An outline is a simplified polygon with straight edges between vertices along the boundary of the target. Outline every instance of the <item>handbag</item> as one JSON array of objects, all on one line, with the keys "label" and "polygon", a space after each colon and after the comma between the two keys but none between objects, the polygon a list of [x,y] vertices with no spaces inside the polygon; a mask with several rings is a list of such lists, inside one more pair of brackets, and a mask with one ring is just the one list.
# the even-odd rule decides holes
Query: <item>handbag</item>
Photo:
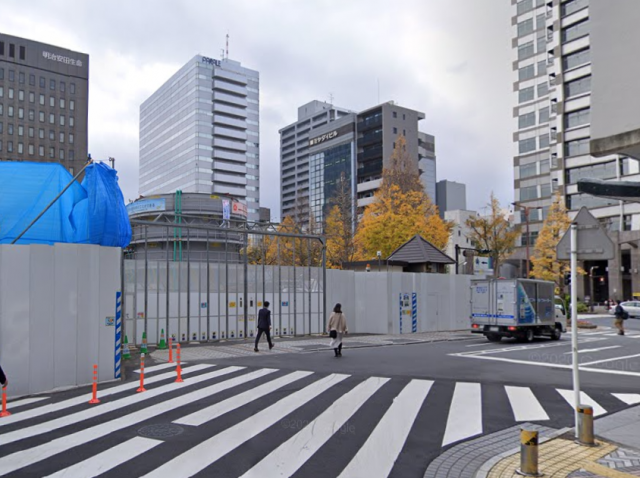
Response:
[{"label": "handbag", "polygon": [[329,333],[330,338],[334,339],[337,338],[337,331],[335,330],[331,330]]}]

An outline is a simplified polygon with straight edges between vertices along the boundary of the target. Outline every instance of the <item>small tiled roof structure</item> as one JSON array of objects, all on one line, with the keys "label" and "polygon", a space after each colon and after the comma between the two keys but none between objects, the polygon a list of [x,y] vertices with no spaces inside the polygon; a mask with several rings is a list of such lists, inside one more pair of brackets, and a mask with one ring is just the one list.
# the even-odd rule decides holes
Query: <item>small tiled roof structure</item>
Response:
[{"label": "small tiled roof structure", "polygon": [[455,260],[450,257],[418,234],[417,233],[414,237],[396,249],[388,258],[388,260],[402,261],[411,264],[422,264],[426,263],[439,264],[455,264]]}]

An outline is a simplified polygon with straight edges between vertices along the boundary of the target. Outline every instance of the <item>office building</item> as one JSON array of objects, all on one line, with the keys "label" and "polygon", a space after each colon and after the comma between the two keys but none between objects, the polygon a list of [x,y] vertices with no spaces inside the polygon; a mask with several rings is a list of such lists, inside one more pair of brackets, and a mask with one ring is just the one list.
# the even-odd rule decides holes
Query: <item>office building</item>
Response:
[{"label": "office building", "polygon": [[297,122],[281,130],[281,168],[282,182],[281,203],[282,217],[293,215],[300,224],[306,225],[311,214],[318,225],[323,224],[327,209],[334,194],[338,179],[343,177],[347,180],[354,205],[354,214],[362,213],[364,207],[371,203],[375,192],[381,184],[383,168],[389,167],[389,159],[396,145],[399,135],[405,135],[407,152],[415,160],[422,179],[429,184],[424,186],[427,192],[431,186],[435,196],[435,137],[418,131],[418,123],[425,117],[423,113],[400,106],[392,102],[383,103],[359,113],[354,113],[317,100],[299,108]]},{"label": "office building", "polygon": [[[520,261],[520,269],[524,270],[526,244],[534,245],[556,191],[560,191],[572,218],[583,205],[608,229],[611,236],[617,238],[620,233],[640,229],[640,204],[623,203],[614,199],[590,196],[579,192],[577,182],[583,178],[611,180],[627,179],[640,174],[638,162],[629,158],[633,148],[607,147],[605,142],[592,141],[594,133],[603,138],[632,130],[633,124],[623,124],[628,116],[620,115],[618,108],[625,104],[625,112],[638,118],[632,105],[637,101],[628,54],[633,55],[634,41],[620,35],[636,30],[623,28],[640,15],[640,3],[632,1],[616,2],[615,9],[611,9],[611,3],[603,0],[574,0],[549,2],[538,0],[512,1],[513,9],[514,90],[516,103],[513,116],[518,120],[515,134],[514,183],[516,206],[520,214],[516,216],[516,222],[524,225],[528,216],[530,235],[522,234],[515,259]],[[598,302],[610,297],[629,298],[632,292],[632,280],[611,282],[609,277],[613,264],[601,260],[583,264],[584,270],[593,270],[595,287],[591,292],[589,280],[579,281],[579,295],[589,295]],[[632,268],[629,253],[624,245],[619,263],[630,279]],[[602,95],[606,91],[615,96],[617,101]],[[600,115],[593,114],[598,108],[600,104]]]},{"label": "office building", "polygon": [[246,204],[248,221],[259,221],[259,73],[227,58],[218,60],[196,55],[144,102],[140,108],[140,166],[139,191],[144,196],[180,191],[209,194],[226,197]]},{"label": "office building", "polygon": [[436,183],[436,204],[439,209],[440,216],[444,218],[447,211],[466,210],[466,187],[464,184],[446,180],[442,180]]},{"label": "office building", "polygon": [[79,171],[87,161],[89,55],[50,45],[0,33],[0,161],[56,162],[63,165],[73,174]]},{"label": "office building", "polygon": [[[465,248],[472,248],[474,247],[470,240],[470,228],[465,224],[468,220],[477,216],[476,211],[460,210],[448,210],[443,215],[444,219],[452,224],[452,228],[451,232],[445,253],[449,256],[457,260],[459,264],[458,273],[463,274],[473,274],[473,260],[466,261],[466,257],[463,253]],[[455,264],[449,268],[449,274],[455,274],[456,272]],[[458,256],[456,254],[456,248],[463,248]]]}]

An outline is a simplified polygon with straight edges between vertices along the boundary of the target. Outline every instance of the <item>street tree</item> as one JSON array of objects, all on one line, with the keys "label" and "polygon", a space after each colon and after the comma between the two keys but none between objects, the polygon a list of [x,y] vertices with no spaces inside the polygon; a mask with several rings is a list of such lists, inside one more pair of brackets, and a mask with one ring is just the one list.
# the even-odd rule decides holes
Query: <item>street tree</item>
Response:
[{"label": "street tree", "polygon": [[325,218],[324,229],[324,234],[326,238],[327,258],[327,267],[334,268],[342,268],[342,263],[356,261],[357,247],[355,239],[355,233],[357,226],[357,221],[354,211],[354,201],[349,182],[343,173],[337,182],[334,196],[329,202],[330,208]]},{"label": "street tree", "polygon": [[405,136],[400,134],[397,138],[394,150],[389,158],[389,167],[384,171],[383,176],[388,183],[397,185],[401,193],[405,194],[411,191],[420,192],[425,189],[420,179],[418,167],[416,160],[407,152]]},{"label": "street tree", "polygon": [[550,207],[542,228],[537,238],[532,258],[533,268],[530,275],[534,278],[554,282],[559,291],[564,285],[564,274],[570,271],[569,261],[562,261],[557,259],[556,249],[560,240],[569,228],[571,223],[562,197],[558,191],[555,196],[552,204]]},{"label": "street tree", "polygon": [[512,226],[503,213],[499,202],[492,192],[489,206],[492,212],[487,216],[480,216],[468,219],[465,223],[470,230],[469,238],[476,248],[490,251],[489,256],[492,260],[494,269],[494,274],[499,276],[499,269],[504,260],[512,253],[515,248],[516,240],[519,234],[519,228]]}]

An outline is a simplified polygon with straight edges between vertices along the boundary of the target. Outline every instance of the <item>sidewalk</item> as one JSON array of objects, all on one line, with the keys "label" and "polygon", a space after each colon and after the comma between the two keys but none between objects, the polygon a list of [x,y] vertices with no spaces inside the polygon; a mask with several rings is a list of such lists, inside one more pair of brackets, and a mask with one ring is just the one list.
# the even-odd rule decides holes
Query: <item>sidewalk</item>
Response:
[{"label": "sidewalk", "polygon": [[[465,330],[464,331],[430,332],[396,335],[347,334],[344,338],[344,349],[398,345],[405,345],[449,341],[470,340],[478,337]],[[181,343],[181,357],[183,361],[213,360],[243,356],[258,356],[254,351],[254,338],[250,337],[246,339],[234,339],[209,343],[192,342],[188,343]],[[328,351],[330,339],[328,336],[315,335],[304,337],[278,337],[274,338],[275,347],[268,353],[272,354],[307,353],[321,351]],[[168,350],[157,349],[149,353],[153,359],[163,362],[168,361]],[[266,350],[267,345],[263,338],[262,349]]]},{"label": "sidewalk", "polygon": [[475,439],[450,448],[431,463],[425,473],[424,478],[514,478],[520,476],[515,471],[520,465],[520,429],[537,430],[539,434],[539,470],[545,477],[562,478],[611,478],[640,477],[640,405],[596,420],[594,426],[598,447],[587,447],[576,444],[574,440],[574,432],[572,428],[557,430],[538,425],[527,423]]}]

